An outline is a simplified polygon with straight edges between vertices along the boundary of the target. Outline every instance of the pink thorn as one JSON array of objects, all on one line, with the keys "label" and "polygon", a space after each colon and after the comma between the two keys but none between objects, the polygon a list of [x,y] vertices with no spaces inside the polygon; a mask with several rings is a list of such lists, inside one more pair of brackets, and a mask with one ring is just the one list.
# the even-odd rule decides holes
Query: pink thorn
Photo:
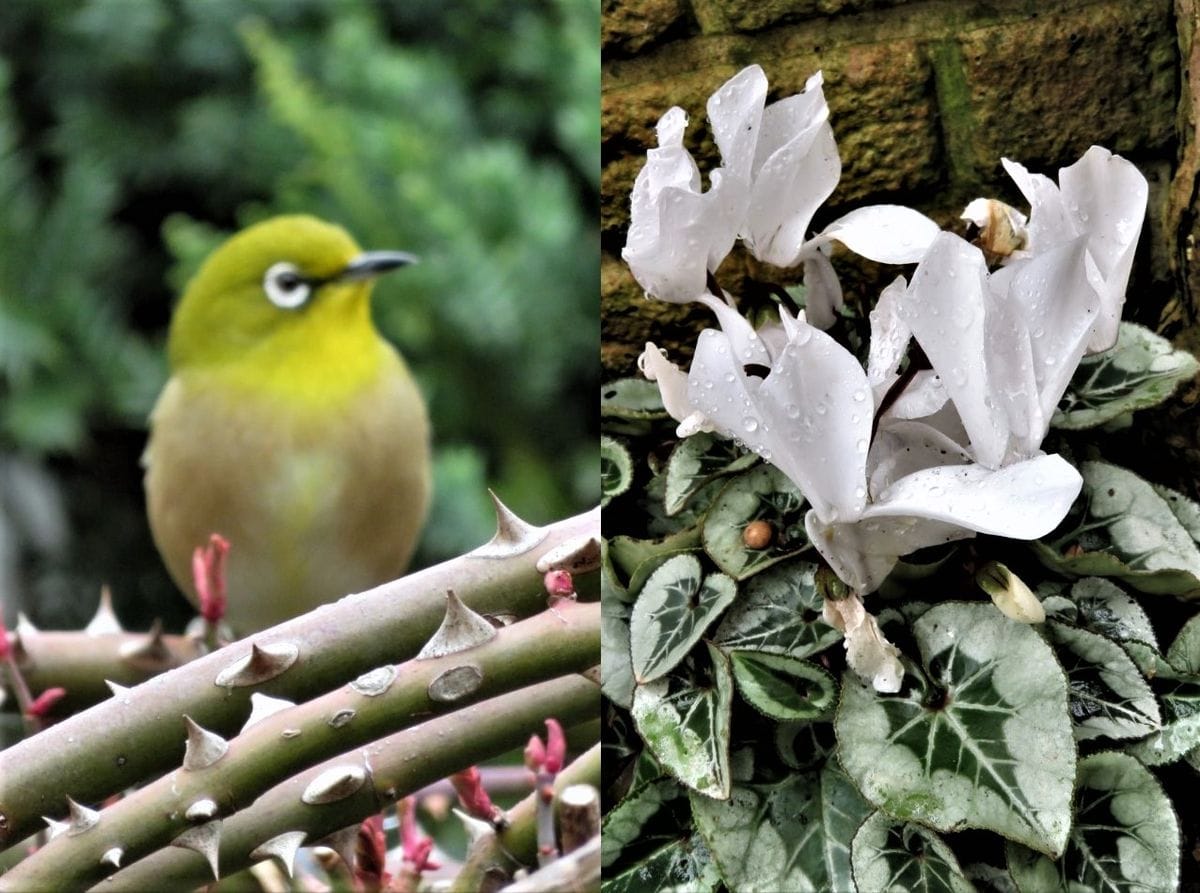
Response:
[{"label": "pink thorn", "polygon": [[0,660],[5,660],[11,655],[11,645],[8,632],[1,616],[0,618]]},{"label": "pink thorn", "polygon": [[33,718],[45,718],[56,704],[66,696],[67,690],[61,687],[53,687],[44,691],[34,700],[30,704],[26,715]]},{"label": "pink thorn", "polygon": [[225,563],[230,547],[229,542],[218,533],[212,533],[207,547],[198,547],[193,551],[192,566],[193,581],[200,604],[200,613],[208,623],[217,623],[224,617],[226,609],[226,590]]}]

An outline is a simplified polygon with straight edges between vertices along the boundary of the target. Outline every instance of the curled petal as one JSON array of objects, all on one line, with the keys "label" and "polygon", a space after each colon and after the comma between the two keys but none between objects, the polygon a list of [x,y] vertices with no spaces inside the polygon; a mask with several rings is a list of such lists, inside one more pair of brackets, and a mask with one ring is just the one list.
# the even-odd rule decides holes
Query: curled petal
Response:
[{"label": "curled petal", "polygon": [[[693,416],[694,412],[687,398],[688,377],[678,366],[668,360],[664,352],[652,343],[648,342],[645,349],[638,359],[638,368],[647,379],[657,382],[664,407],[670,416],[678,422],[683,423]],[[689,433],[699,430],[712,430],[706,423],[701,421],[699,426]]]},{"label": "curled petal", "polygon": [[903,206],[885,204],[864,207],[854,210],[830,224],[814,241],[837,240],[854,252],[873,261],[892,264],[915,263],[922,259],[941,230],[934,221],[916,210]]}]

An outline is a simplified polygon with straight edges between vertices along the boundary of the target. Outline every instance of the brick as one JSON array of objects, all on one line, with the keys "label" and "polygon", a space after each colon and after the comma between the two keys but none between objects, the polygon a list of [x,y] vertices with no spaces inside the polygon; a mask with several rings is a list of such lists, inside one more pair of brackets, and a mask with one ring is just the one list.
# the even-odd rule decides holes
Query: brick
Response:
[{"label": "brick", "polygon": [[1095,143],[1124,155],[1165,150],[1173,143],[1177,72],[1170,0],[1130,3],[1123,0],[1034,16],[1027,20],[968,31],[960,40],[973,117],[972,149],[977,167],[988,178],[995,176],[1002,156],[1012,157],[1032,167],[1059,166],[1074,160]]},{"label": "brick", "polygon": [[901,5],[914,0],[716,0],[730,26],[737,31],[754,31],[787,23],[808,20],[820,17],[834,17],[868,10]]},{"label": "brick", "polygon": [[601,44],[605,58],[616,55],[632,55],[675,34],[687,33],[692,27],[686,3],[682,0],[603,0],[602,9]]}]

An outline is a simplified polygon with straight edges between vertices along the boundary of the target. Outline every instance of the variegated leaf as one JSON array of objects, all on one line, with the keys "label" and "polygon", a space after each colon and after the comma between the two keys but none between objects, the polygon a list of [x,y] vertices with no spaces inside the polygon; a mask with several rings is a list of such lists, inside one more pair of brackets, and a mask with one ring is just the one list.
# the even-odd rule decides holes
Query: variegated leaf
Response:
[{"label": "variegated leaf", "polygon": [[1078,785],[1074,802],[1076,815],[1063,856],[1056,861],[1016,843],[1008,844],[1008,868],[1022,893],[1074,893],[1078,891],[1112,891],[1118,893],[1176,890],[1179,879],[1180,829],[1173,807],[1155,777],[1135,760],[1125,754],[1105,752],[1092,755],[1079,762]]},{"label": "variegated leaf", "polygon": [[1156,698],[1134,662],[1120,645],[1096,633],[1048,620],[1046,630],[1050,640],[1056,647],[1062,666],[1068,677],[1070,714],[1074,722],[1074,734],[1079,741],[1101,736],[1116,739],[1140,738],[1161,728],[1162,719]]},{"label": "variegated leaf", "polygon": [[751,651],[734,651],[729,654],[736,684],[744,699],[752,706],[767,716],[780,720],[816,719],[831,711],[837,700],[837,683],[829,673],[812,663],[785,656]]},{"label": "variegated leaf", "polygon": [[1101,461],[1083,462],[1080,469],[1084,480],[1083,492],[1071,514],[1049,541],[1032,543],[1037,555],[1048,567],[1070,575],[1112,577],[1122,579],[1143,592],[1175,595],[1191,599],[1200,598],[1200,544],[1181,519],[1191,519],[1195,507],[1180,494],[1153,486],[1131,472]]},{"label": "variegated leaf", "polygon": [[929,609],[912,626],[927,674],[926,688],[914,679],[897,695],[881,695],[851,674],[845,674],[836,725],[840,762],[868,800],[896,819],[917,821],[940,831],[983,827],[1051,854],[1061,853],[1070,824],[1070,801],[1075,765],[1075,747],[1067,706],[1067,683],[1050,647],[1031,626],[1009,620],[989,605],[944,603]]},{"label": "variegated leaf", "polygon": [[[705,551],[722,570],[740,581],[786,558],[811,547],[804,528],[804,497],[790,480],[773,465],[764,464],[733,477],[724,487],[707,514],[702,526],[702,540]],[[749,549],[743,540],[743,530],[753,521],[763,521],[771,525],[772,539],[767,548]]]},{"label": "variegated leaf", "polygon": [[605,877],[601,886],[602,893],[712,893],[718,889],[720,879],[703,842],[699,835],[675,840],[660,848],[635,865],[612,877]]},{"label": "variegated leaf", "polygon": [[849,841],[871,809],[840,770],[828,763],[822,771],[796,773],[775,784],[736,784],[728,801],[722,802],[692,795],[693,813],[698,831],[705,837],[727,887],[740,893],[763,893],[854,890],[851,879]]},{"label": "variegated leaf", "polygon": [[700,433],[681,440],[670,455],[666,466],[664,507],[668,515],[676,515],[695,493],[716,477],[740,472],[754,464],[759,459],[756,455],[742,451],[732,441],[707,433]]},{"label": "variegated leaf", "polygon": [[628,451],[620,442],[602,434],[600,446],[601,484],[601,505],[605,506],[614,498],[626,492],[633,481],[633,469],[632,460]]},{"label": "variegated leaf", "polygon": [[653,754],[667,771],[690,788],[711,797],[726,799],[730,792],[729,743],[733,683],[727,661],[718,649],[708,646],[675,671],[636,688],[631,712],[639,732]]},{"label": "variegated leaf", "polygon": [[842,638],[842,633],[822,620],[822,598],[816,587],[815,578],[817,565],[806,561],[796,560],[779,564],[753,577],[743,585],[742,594],[725,614],[713,637],[713,642],[726,650],[753,650],[802,658],[825,649]]},{"label": "variegated leaf", "polygon": [[1170,342],[1142,326],[1129,322],[1120,322],[1117,344],[1110,350],[1084,357],[1080,362],[1052,419],[1052,426],[1070,430],[1092,428],[1109,422],[1129,412],[1157,405],[1169,398],[1179,384],[1194,377],[1200,369],[1200,364],[1189,352],[1173,349]]},{"label": "variegated leaf", "polygon": [[911,891],[923,893],[973,893],[974,887],[966,877],[952,851],[937,833],[912,823],[896,822],[879,811],[867,818],[854,836],[851,849],[854,880],[858,891]]},{"label": "variegated leaf", "polygon": [[735,597],[738,590],[733,580],[722,574],[711,574],[702,579],[700,562],[694,555],[684,554],[669,559],[650,576],[634,604],[630,624],[631,648],[633,671],[638,683],[650,682],[673,669]]}]

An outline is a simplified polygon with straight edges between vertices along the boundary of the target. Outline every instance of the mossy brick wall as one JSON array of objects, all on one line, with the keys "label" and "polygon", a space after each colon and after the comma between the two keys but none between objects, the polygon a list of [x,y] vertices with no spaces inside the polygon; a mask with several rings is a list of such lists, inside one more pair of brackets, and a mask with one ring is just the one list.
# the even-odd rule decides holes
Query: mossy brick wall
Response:
[{"label": "mossy brick wall", "polygon": [[[981,194],[1022,202],[999,166],[1004,155],[1052,176],[1096,142],[1135,161],[1152,182],[1151,207],[1137,272],[1139,295],[1171,294],[1171,239],[1158,235],[1166,214],[1167,187],[1180,155],[1180,0],[999,0],[985,3],[927,0],[604,0],[602,129],[603,359],[606,376],[627,375],[646,339],[664,343],[682,361],[697,327],[709,321],[693,309],[645,301],[619,257],[628,223],[629,190],[653,140],[656,119],[673,104],[685,107],[691,120],[688,143],[704,169],[718,158],[703,112],[708,95],[727,78],[753,61],[765,68],[770,84],[769,100],[800,91],[809,75],[821,68],[843,165],[840,186],[813,224],[818,227],[856,205],[895,201],[921,208],[949,227],[966,201]],[[869,268],[850,284],[866,293],[897,270]],[[1148,297],[1133,312],[1153,325],[1165,300]],[[735,285],[747,261],[734,257],[720,278]]]}]

